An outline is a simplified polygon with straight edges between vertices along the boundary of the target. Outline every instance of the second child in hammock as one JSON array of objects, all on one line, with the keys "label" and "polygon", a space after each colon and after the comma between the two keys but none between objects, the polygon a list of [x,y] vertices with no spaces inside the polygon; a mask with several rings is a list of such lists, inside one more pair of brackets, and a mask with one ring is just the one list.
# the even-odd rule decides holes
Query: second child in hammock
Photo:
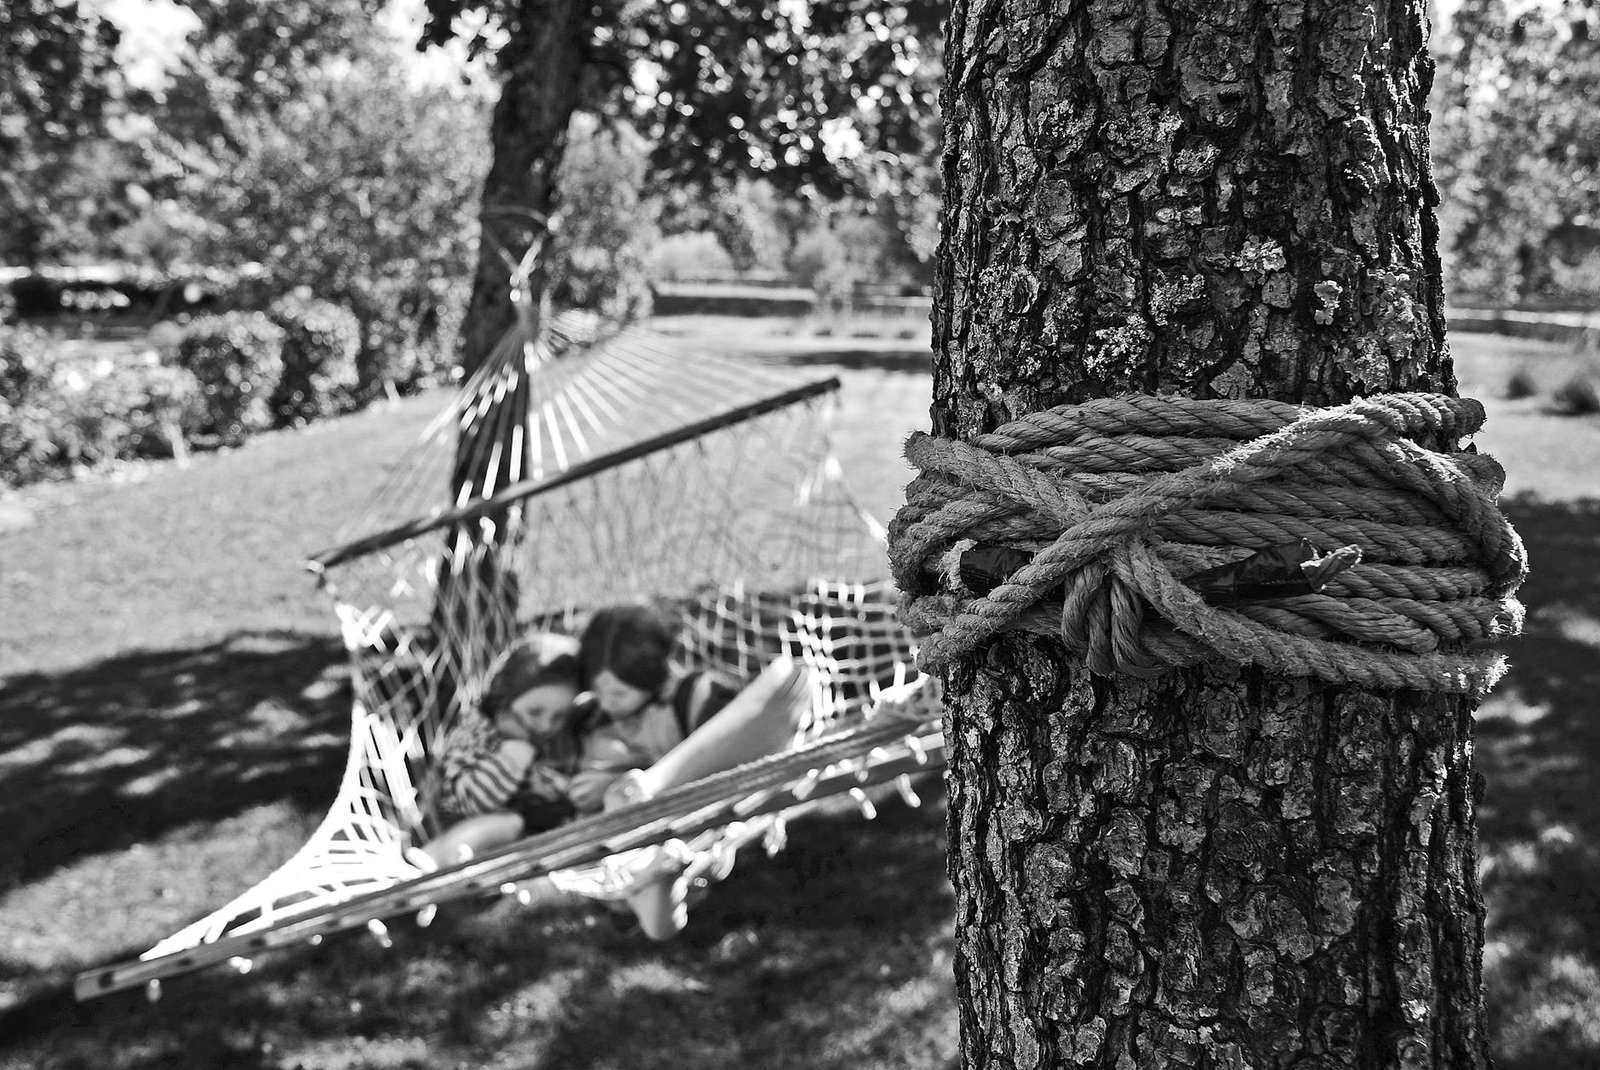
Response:
[{"label": "second child in hammock", "polygon": [[546,633],[526,639],[510,650],[492,676],[477,709],[464,709],[458,724],[447,734],[441,761],[443,811],[458,822],[408,857],[422,868],[453,863],[601,809],[622,804],[638,800],[638,787],[625,774],[652,766],[728,703],[736,692],[705,674],[674,671],[669,660],[675,639],[671,626],[650,608],[633,605],[598,610],[578,641]]},{"label": "second child in hammock", "polygon": [[577,652],[581,671],[594,699],[580,730],[581,752],[568,794],[579,814],[594,813],[609,806],[639,801],[625,774],[652,767],[731,701],[736,692],[706,673],[676,671],[669,660],[676,640],[675,631],[662,616],[644,605],[625,605],[599,610],[584,629]]},{"label": "second child in hammock", "polygon": [[[599,611],[584,630],[579,651],[582,672],[593,693],[594,707],[582,736],[581,755],[568,793],[580,814],[625,806],[776,751],[791,743],[811,692],[808,673],[787,657],[780,656],[738,692],[704,673],[674,671],[668,659],[675,644],[675,630],[658,612],[633,604]],[[613,893],[631,911],[644,935],[657,940],[671,937],[686,926],[692,889],[724,874],[731,857],[671,840],[665,843],[612,856],[598,867],[614,880]]]}]

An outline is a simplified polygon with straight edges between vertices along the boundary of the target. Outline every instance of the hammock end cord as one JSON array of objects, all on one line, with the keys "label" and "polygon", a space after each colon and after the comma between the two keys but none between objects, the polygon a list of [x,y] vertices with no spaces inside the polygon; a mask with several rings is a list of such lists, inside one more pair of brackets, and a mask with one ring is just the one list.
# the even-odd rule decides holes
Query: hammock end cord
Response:
[{"label": "hammock end cord", "polygon": [[[936,672],[1003,629],[1058,635],[1092,673],[1152,678],[1182,666],[1221,661],[1363,687],[1482,694],[1500,678],[1506,662],[1481,642],[1519,632],[1523,609],[1511,596],[1526,574],[1526,551],[1495,503],[1505,473],[1493,459],[1455,445],[1484,424],[1481,403],[1434,394],[1394,394],[1318,410],[1269,401],[1211,401],[1138,395],[1046,409],[964,443],[913,433],[905,457],[918,472],[890,529],[890,558],[904,624],[920,637],[919,667]],[[1403,524],[1385,515],[1384,500],[1405,502]],[[1370,494],[1371,507],[1350,506]]]}]

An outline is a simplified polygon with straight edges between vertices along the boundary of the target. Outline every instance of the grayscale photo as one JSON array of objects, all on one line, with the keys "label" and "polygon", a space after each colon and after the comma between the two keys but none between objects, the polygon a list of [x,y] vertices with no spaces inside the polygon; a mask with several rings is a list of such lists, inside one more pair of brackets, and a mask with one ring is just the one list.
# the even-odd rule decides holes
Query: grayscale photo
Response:
[{"label": "grayscale photo", "polygon": [[1600,61],[1599,0],[0,0],[0,1070],[1290,1070],[1541,1070],[1600,1066]]}]

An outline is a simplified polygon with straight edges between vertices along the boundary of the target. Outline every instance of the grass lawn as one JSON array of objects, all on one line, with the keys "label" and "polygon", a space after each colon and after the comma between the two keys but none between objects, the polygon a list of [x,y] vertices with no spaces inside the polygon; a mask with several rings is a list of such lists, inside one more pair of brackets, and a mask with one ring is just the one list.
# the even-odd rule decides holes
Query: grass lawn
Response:
[{"label": "grass lawn", "polygon": [[[35,523],[0,537],[0,834],[0,1067],[268,1067],[603,1066],[950,1067],[955,1055],[949,888],[943,874],[941,786],[926,782],[919,811],[886,797],[871,824],[848,808],[794,823],[789,849],[771,860],[753,854],[698,908],[681,940],[656,946],[616,931],[602,910],[553,900],[449,910],[426,933],[397,925],[393,951],[353,936],[263,962],[249,978],[219,970],[173,981],[155,1006],[133,993],[78,1007],[54,988],[76,969],[140,950],[272,868],[296,848],[330,798],[344,760],[349,712],[345,670],[331,612],[298,565],[361,509],[443,398],[435,394],[297,432],[266,435],[241,449],[25,493]],[[1600,731],[1592,710],[1600,669],[1600,418],[1558,418],[1547,412],[1550,391],[1588,361],[1556,346],[1464,333],[1452,338],[1462,390],[1486,401],[1491,421],[1478,443],[1508,468],[1506,507],[1531,548],[1527,635],[1512,644],[1513,672],[1482,708],[1478,756],[1488,787],[1479,818],[1489,919],[1486,964],[1497,1057],[1504,1068],[1600,1065],[1600,809]],[[887,518],[907,477],[898,442],[928,419],[926,340],[893,318],[818,338],[789,324],[687,317],[662,323],[839,375],[845,387],[835,444],[865,505]],[[1517,366],[1539,380],[1536,396],[1509,402],[1500,396]]]}]

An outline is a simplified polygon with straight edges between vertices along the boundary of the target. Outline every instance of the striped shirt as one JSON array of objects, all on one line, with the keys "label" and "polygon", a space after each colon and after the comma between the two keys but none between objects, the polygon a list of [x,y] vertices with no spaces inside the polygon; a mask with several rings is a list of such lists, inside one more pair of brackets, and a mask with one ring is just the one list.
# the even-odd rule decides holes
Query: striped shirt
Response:
[{"label": "striped shirt", "polygon": [[570,777],[547,746],[504,737],[489,718],[473,707],[463,710],[456,725],[447,732],[441,757],[442,799],[443,810],[459,818],[507,809],[513,797],[523,793],[554,801],[564,798]]}]

